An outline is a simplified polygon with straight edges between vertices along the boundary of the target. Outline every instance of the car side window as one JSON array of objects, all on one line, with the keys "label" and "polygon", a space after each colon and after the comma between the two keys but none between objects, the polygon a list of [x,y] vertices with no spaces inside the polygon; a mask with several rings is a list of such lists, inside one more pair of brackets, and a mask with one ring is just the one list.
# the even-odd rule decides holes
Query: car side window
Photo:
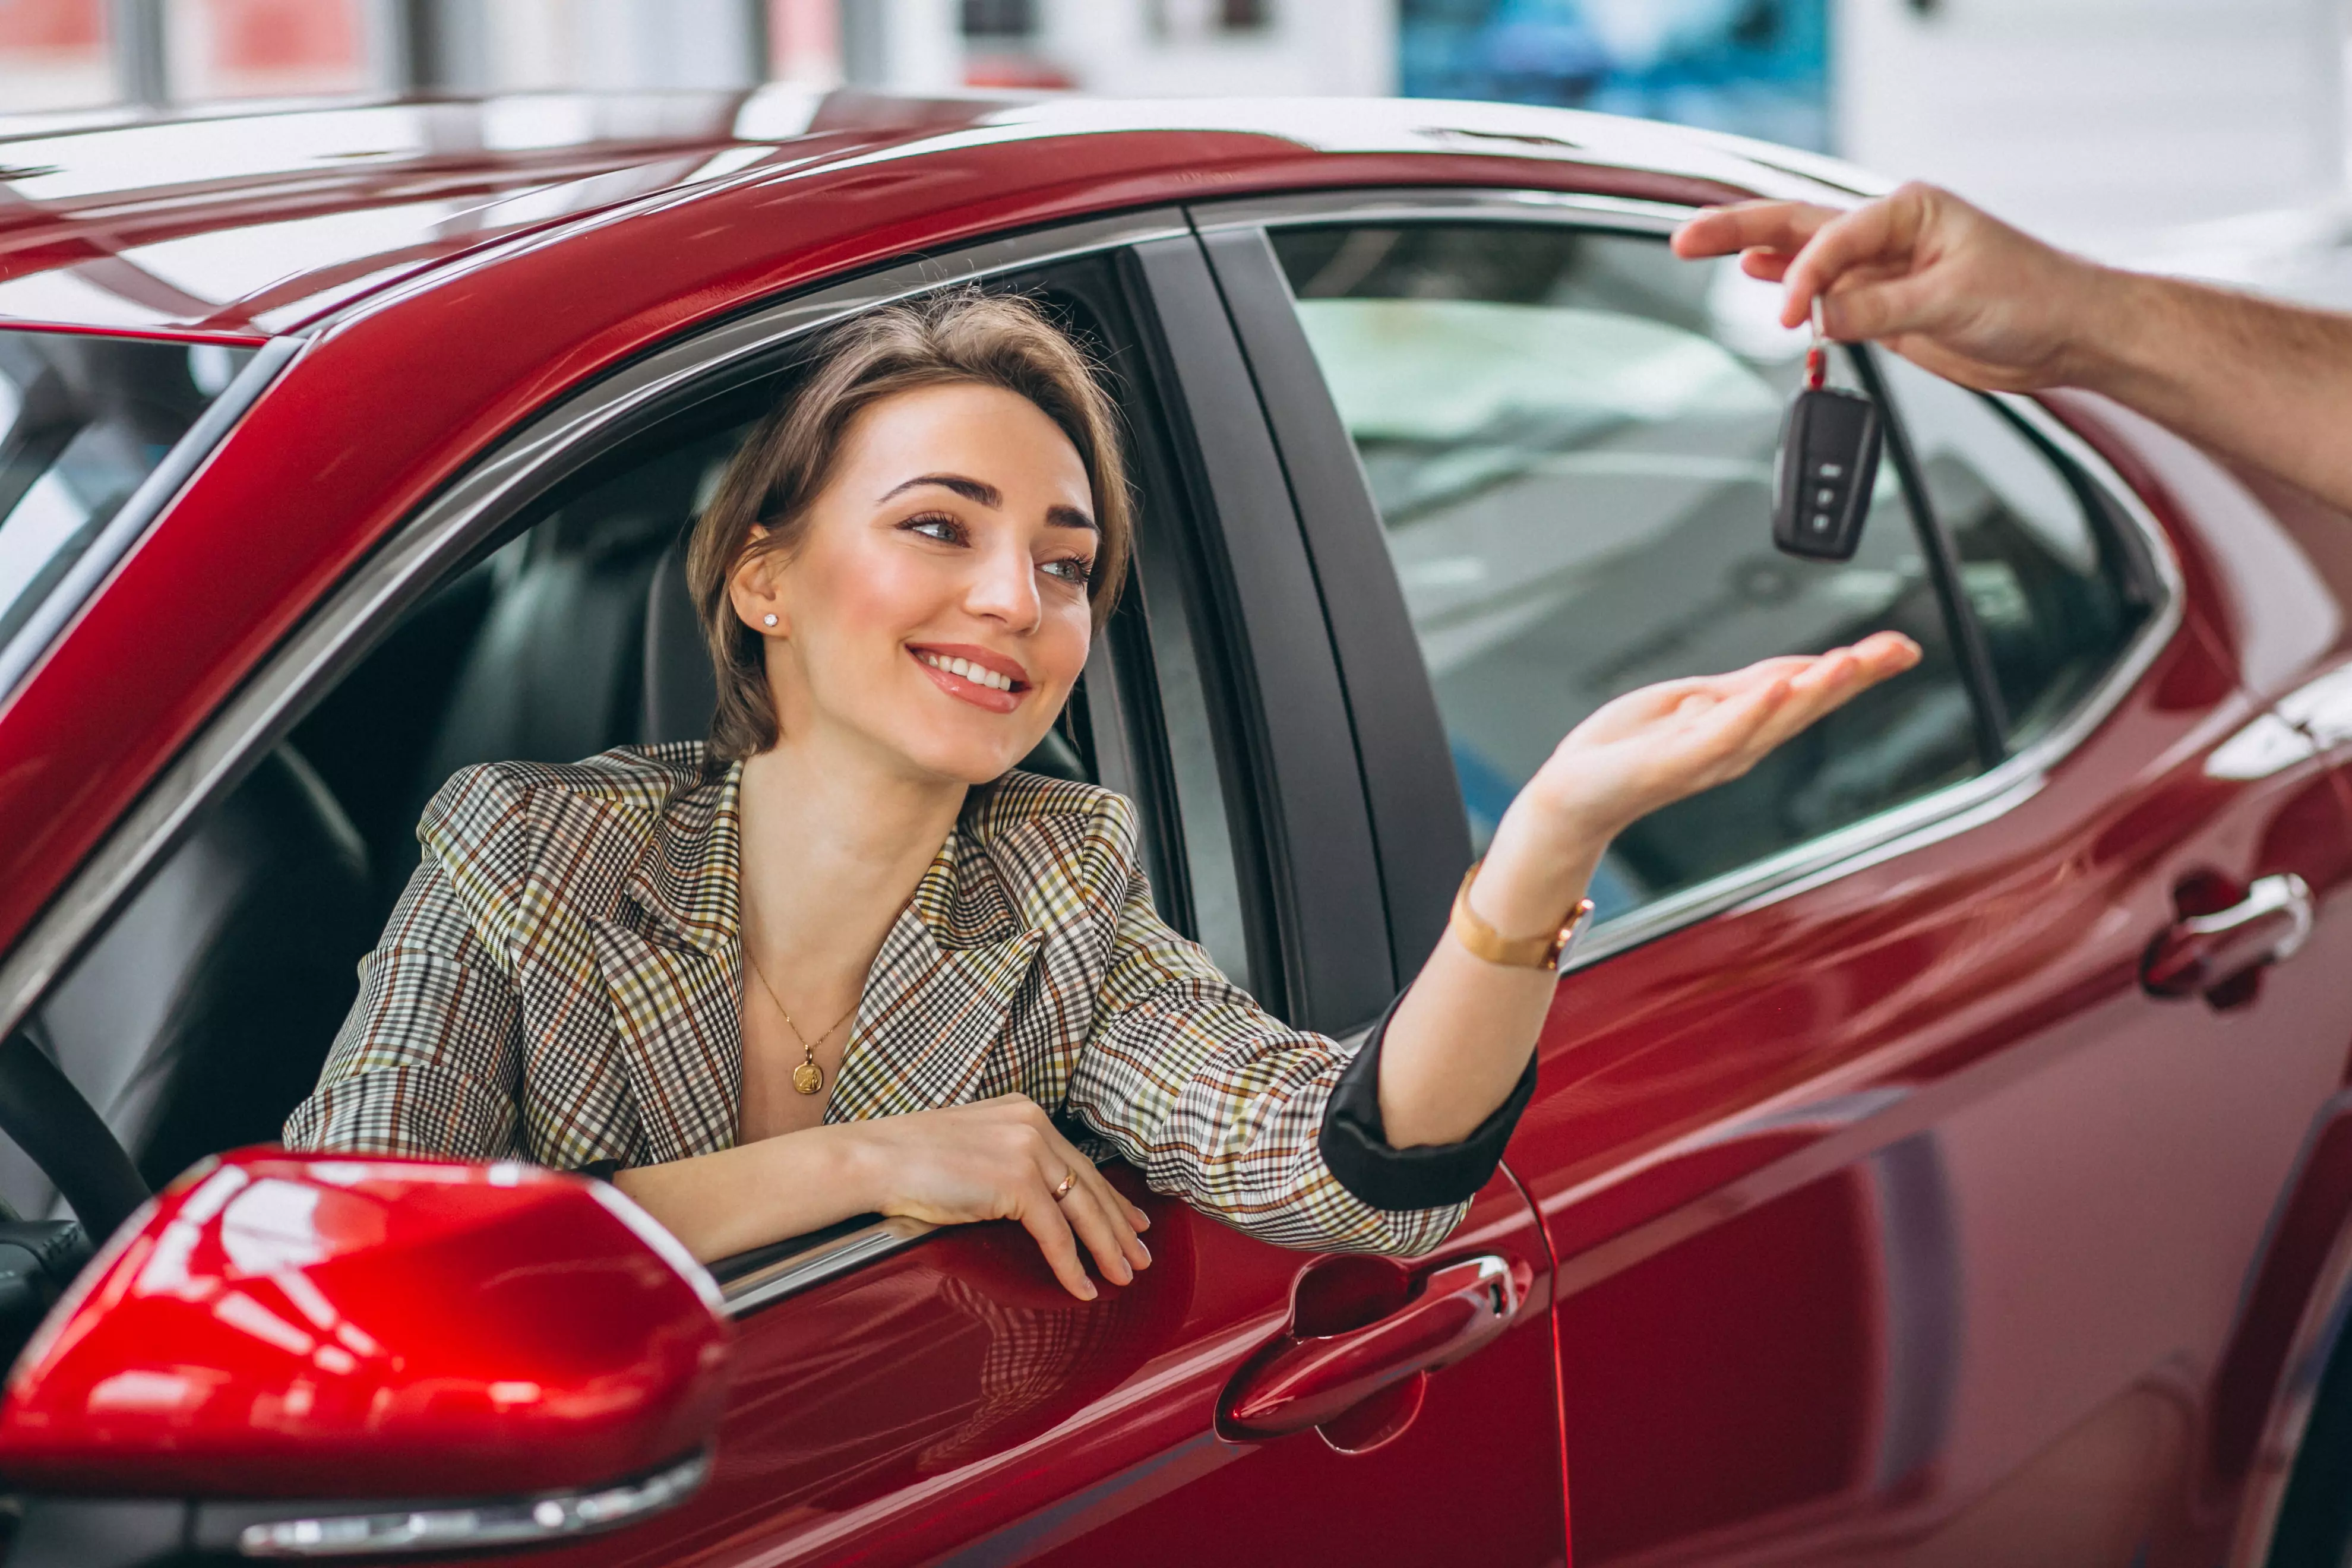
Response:
[{"label": "car side window", "polygon": [[2082,480],[1997,402],[1940,379],[1891,354],[1875,360],[1909,436],[1932,511],[1960,556],[1963,590],[1986,642],[2013,748],[2042,734],[2074,708],[2118,658],[2147,614],[2104,519],[2086,500]]},{"label": "car side window", "polygon": [[1734,668],[1771,655],[1821,651],[1890,626],[1919,641],[1922,665],[1861,697],[1738,779],[1651,816],[1618,837],[1592,887],[1600,918],[1612,919],[1964,778],[1981,767],[1972,708],[1918,537],[1890,465],[1883,465],[1859,553],[1848,563],[1812,563],[1776,553],[1769,536],[1769,491],[1780,414],[1801,373],[1802,335],[1781,332],[1734,274],[1677,260],[1651,238],[1534,226],[1436,225],[1289,228],[1271,235],[1305,330],[1361,459],[1442,715],[1475,846],[1483,850],[1503,810],[1568,730],[1609,700],[1651,682]]},{"label": "car side window", "polygon": [[[618,745],[702,738],[717,693],[684,572],[688,531],[739,445],[787,384],[775,378],[694,402],[669,423],[601,456],[529,508],[509,536],[412,606],[191,829],[22,1025],[106,1121],[152,1187],[208,1152],[276,1139],[287,1115],[311,1088],[356,990],[355,971],[418,863],[417,820],[430,796],[459,767],[495,759],[570,763]],[[1188,591],[1152,527],[1169,463],[1157,452],[1138,468],[1147,550],[1134,598],[1114,619],[1070,705],[1022,767],[1133,793],[1162,914],[1202,938],[1245,984],[1238,874],[1225,819]],[[0,1201],[32,1217],[51,1213],[57,1197],[36,1161],[0,1134]],[[1110,345],[1097,344],[1139,423],[1150,414],[1146,392]]]}]

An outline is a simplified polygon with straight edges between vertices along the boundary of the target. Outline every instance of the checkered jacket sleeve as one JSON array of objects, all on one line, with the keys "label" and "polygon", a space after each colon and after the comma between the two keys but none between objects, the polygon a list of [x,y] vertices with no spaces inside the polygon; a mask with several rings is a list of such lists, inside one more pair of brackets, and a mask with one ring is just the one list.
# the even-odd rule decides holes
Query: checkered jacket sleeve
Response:
[{"label": "checkered jacket sleeve", "polygon": [[1268,1242],[1296,1247],[1418,1257],[1439,1247],[1468,1211],[1468,1200],[1429,1208],[1382,1210],[1341,1185],[1318,1150],[1318,1136],[1349,1053],[1333,1039],[1280,1023],[1224,976],[1202,949],[1168,928],[1154,910],[1146,878],[1130,855],[1119,871],[1094,868],[1122,889],[1107,970],[1097,993],[1094,1022],[1068,1086],[1068,1107],[1145,1175],[1149,1184]]},{"label": "checkered jacket sleeve", "polygon": [[289,1149],[356,1153],[434,1154],[480,1160],[524,1156],[517,1134],[517,1096],[521,1047],[520,998],[505,968],[478,935],[436,857],[426,854],[402,896],[379,945],[360,963],[360,993],[331,1047],[316,1090],[292,1112],[283,1132]]}]

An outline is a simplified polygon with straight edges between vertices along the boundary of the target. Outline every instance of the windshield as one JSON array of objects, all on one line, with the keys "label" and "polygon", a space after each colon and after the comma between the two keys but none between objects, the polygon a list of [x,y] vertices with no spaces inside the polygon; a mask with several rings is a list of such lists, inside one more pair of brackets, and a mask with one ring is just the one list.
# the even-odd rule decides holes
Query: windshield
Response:
[{"label": "windshield", "polygon": [[11,642],[132,493],[253,355],[250,348],[22,330],[0,330],[0,649]]}]

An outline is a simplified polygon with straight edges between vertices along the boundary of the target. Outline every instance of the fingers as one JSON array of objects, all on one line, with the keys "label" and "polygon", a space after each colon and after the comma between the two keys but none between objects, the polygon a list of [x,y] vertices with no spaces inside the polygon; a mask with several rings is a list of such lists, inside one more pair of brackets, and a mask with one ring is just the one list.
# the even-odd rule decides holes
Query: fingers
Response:
[{"label": "fingers", "polygon": [[1921,655],[1917,644],[1903,634],[1890,630],[1876,633],[1850,647],[1834,648],[1820,656],[1771,658],[1723,679],[1734,688],[1717,710],[1700,714],[1695,727],[1704,731],[1696,739],[1732,770],[1726,777],[1745,772],[1752,763],[1874,683],[1916,666]]},{"label": "fingers", "polygon": [[1917,645],[1901,633],[1884,630],[1850,647],[1833,649],[1808,662],[1809,667],[1790,679],[1790,699],[1759,730],[1754,740],[1760,756],[1876,683],[1916,665],[1921,654]]},{"label": "fingers", "polygon": [[1925,197],[1907,187],[1893,196],[1871,202],[1824,225],[1800,249],[1785,273],[1786,290],[1780,319],[1783,325],[1793,328],[1806,323],[1815,294],[1830,295],[1840,278],[1857,268],[1889,268],[1911,254],[1924,216]]},{"label": "fingers", "polygon": [[1076,1237],[1060,1204],[1056,1203],[1041,1179],[1035,1193],[1027,1195],[1015,1217],[1037,1243],[1055,1276],[1072,1295],[1083,1300],[1093,1300],[1098,1293],[1079,1256]]},{"label": "fingers", "polygon": [[1149,1265],[1149,1257],[1119,1210],[1125,1206],[1105,1183],[1081,1180],[1060,1201],[1065,1219],[1093,1256],[1098,1272],[1110,1282],[1120,1285],[1131,1283],[1139,1268]]},{"label": "fingers", "polygon": [[[1103,1278],[1122,1285],[1131,1282],[1137,1270],[1150,1266],[1150,1254],[1136,1233],[1149,1225],[1148,1216],[1120,1195],[1098,1169],[1046,1120],[1044,1123],[1045,1146],[1038,1162],[1040,1181],[1045,1186],[1048,1201],[1058,1202],[1065,1221],[1093,1257]],[[1066,1176],[1071,1183],[1057,1200],[1052,1195]]]},{"label": "fingers", "polygon": [[1759,250],[1795,254],[1826,224],[1839,216],[1833,208],[1790,201],[1753,201],[1703,210],[1676,229],[1670,243],[1676,257],[1692,259]]},{"label": "fingers", "polygon": [[1889,280],[1859,284],[1827,294],[1823,301],[1823,325],[1827,335],[1839,342],[1874,341],[1917,330],[1937,302],[1937,287],[1927,279],[1915,275]]}]

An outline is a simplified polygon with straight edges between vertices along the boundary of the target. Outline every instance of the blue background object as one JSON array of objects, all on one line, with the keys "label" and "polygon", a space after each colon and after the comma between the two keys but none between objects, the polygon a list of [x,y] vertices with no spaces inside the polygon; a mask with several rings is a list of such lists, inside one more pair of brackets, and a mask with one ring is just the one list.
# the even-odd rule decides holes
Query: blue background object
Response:
[{"label": "blue background object", "polygon": [[1409,96],[1493,100],[1581,108],[1704,126],[1820,151],[1830,150],[1827,0],[1403,0],[1400,37],[1401,91]]}]

